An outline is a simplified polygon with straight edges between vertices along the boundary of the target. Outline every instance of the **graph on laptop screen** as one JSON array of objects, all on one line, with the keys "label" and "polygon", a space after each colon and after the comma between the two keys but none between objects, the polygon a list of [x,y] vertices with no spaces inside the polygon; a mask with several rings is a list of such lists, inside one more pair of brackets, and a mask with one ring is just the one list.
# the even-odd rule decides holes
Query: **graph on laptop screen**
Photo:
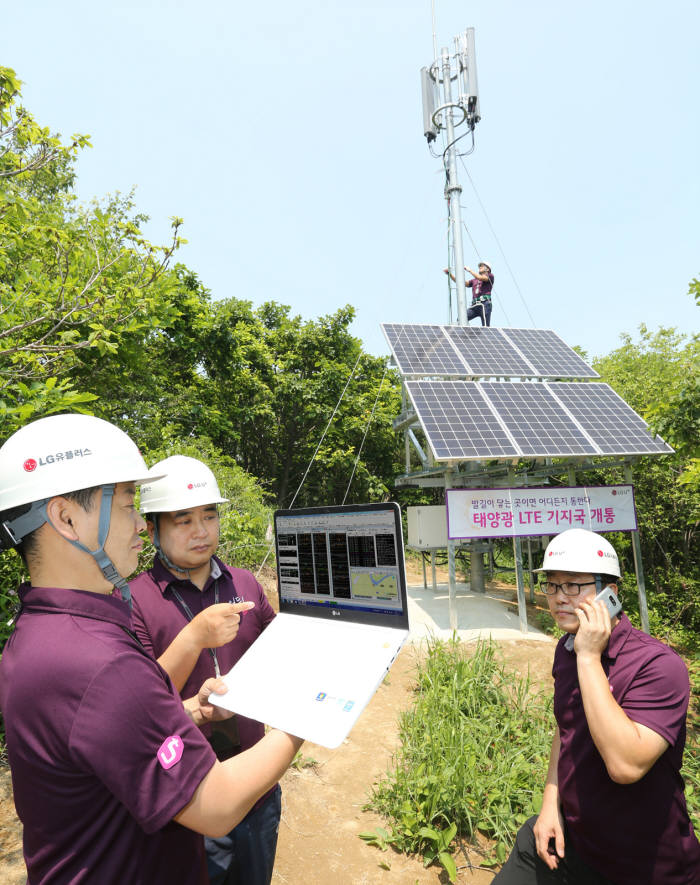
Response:
[{"label": "graph on laptop screen", "polygon": [[295,606],[318,609],[318,615],[344,614],[348,616],[367,614],[403,617],[405,612],[405,579],[400,519],[397,505],[352,505],[348,507],[309,508],[295,511],[278,511],[275,515],[277,562],[281,610],[293,611]]}]

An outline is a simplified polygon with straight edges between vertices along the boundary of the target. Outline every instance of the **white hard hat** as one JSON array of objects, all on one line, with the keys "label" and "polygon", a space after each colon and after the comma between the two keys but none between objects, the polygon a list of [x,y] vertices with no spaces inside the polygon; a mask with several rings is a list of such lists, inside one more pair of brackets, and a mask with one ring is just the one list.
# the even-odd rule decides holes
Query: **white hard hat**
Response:
[{"label": "white hard hat", "polygon": [[215,476],[208,466],[197,459],[181,455],[173,455],[153,465],[151,471],[163,477],[141,486],[140,508],[142,513],[157,513],[177,511],[193,507],[225,502],[229,500],[221,496]]},{"label": "white hard hat", "polygon": [[128,602],[130,595],[125,577],[119,573],[104,549],[110,526],[112,499],[116,484],[122,482],[140,482],[152,476],[135,444],[126,433],[110,423],[96,417],[79,414],[66,414],[43,418],[26,425],[11,436],[0,449],[0,515],[15,508],[25,508],[21,513],[0,520],[0,547],[13,547],[48,521],[47,503],[53,497],[93,487],[102,487],[98,527],[97,547],[93,550],[78,540],[68,540],[71,544],[92,557],[107,580],[120,590],[123,599]]},{"label": "white hard hat", "polygon": [[91,487],[122,482],[140,482],[152,476],[137,447],[127,434],[112,424],[96,417],[79,414],[63,414],[39,419],[25,426],[12,435],[0,449],[0,513],[14,507]]},{"label": "white hard hat", "polygon": [[560,571],[610,575],[620,578],[621,574],[618,556],[610,543],[600,535],[586,529],[572,528],[562,532],[552,539],[545,550],[542,568],[533,570],[537,572]]},{"label": "white hard hat", "polygon": [[491,262],[487,260],[483,259],[482,259],[480,260],[479,261],[479,265],[484,265],[488,267],[489,271],[493,270],[492,269]]}]

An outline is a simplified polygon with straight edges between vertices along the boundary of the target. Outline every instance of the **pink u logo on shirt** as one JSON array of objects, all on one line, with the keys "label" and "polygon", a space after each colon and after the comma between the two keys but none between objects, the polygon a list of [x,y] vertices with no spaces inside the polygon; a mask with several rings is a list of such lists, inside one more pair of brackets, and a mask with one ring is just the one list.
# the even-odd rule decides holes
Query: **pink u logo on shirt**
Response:
[{"label": "pink u logo on shirt", "polygon": [[158,750],[156,755],[159,763],[166,771],[179,762],[182,756],[184,748],[184,744],[180,736],[174,735],[168,736]]}]

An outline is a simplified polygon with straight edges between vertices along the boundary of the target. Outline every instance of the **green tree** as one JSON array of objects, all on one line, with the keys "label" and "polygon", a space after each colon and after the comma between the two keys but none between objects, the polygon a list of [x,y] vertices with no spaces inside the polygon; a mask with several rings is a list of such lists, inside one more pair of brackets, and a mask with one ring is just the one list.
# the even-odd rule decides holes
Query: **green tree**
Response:
[{"label": "green tree", "polygon": [[180,220],[173,220],[173,239],[167,247],[152,246],[140,232],[144,217],[135,213],[131,198],[119,196],[81,207],[72,191],[76,153],[90,142],[79,134],[66,143],[40,126],[20,103],[20,84],[12,70],[0,67],[0,415],[5,433],[27,420],[54,411],[81,407],[95,398],[89,392],[76,390],[70,374],[84,351],[102,355],[115,352],[121,334],[147,334],[153,317],[168,309],[161,301],[158,284],[179,241]]},{"label": "green tree", "polygon": [[[700,627],[700,565],[698,555],[698,534],[700,527],[700,498],[694,485],[684,480],[698,450],[697,379],[700,372],[700,340],[696,337],[685,336],[672,329],[663,328],[653,333],[642,325],[637,342],[625,334],[621,347],[593,363],[602,377],[637,411],[650,421],[656,430],[664,430],[667,440],[676,446],[676,453],[670,456],[640,459],[632,468],[644,566],[646,574],[652,632],[666,635],[671,639],[692,647],[697,643],[697,632]],[[623,534],[618,543],[625,555],[625,571],[632,575],[633,569],[629,538]],[[623,481],[623,476],[612,476],[608,470],[601,478],[608,483]],[[628,591],[625,604],[634,611],[636,595]]]},{"label": "green tree", "polygon": [[[362,449],[347,501],[386,498],[395,472],[400,443],[390,424],[401,404],[394,373],[385,374],[384,361],[363,353],[361,343],[347,331],[355,313],[350,305],[318,320],[303,321],[285,306],[270,302],[254,310],[249,302],[229,298],[213,305],[211,329],[205,336],[202,363],[230,431],[215,442],[249,472],[267,482],[278,506],[289,506],[312,458],[312,465],[295,505],[338,502],[344,498],[358,451]],[[371,430],[361,445],[371,415]],[[337,412],[325,431],[337,405]]]}]

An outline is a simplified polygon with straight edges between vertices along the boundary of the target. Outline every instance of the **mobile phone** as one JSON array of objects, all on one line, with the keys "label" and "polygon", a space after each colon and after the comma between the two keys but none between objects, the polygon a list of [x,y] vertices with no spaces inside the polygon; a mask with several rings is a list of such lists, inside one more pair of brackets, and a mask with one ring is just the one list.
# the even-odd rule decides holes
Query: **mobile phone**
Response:
[{"label": "mobile phone", "polygon": [[601,592],[597,594],[594,601],[598,601],[603,602],[607,609],[611,618],[618,617],[622,610],[622,606],[617,594],[608,586],[604,588]]}]

